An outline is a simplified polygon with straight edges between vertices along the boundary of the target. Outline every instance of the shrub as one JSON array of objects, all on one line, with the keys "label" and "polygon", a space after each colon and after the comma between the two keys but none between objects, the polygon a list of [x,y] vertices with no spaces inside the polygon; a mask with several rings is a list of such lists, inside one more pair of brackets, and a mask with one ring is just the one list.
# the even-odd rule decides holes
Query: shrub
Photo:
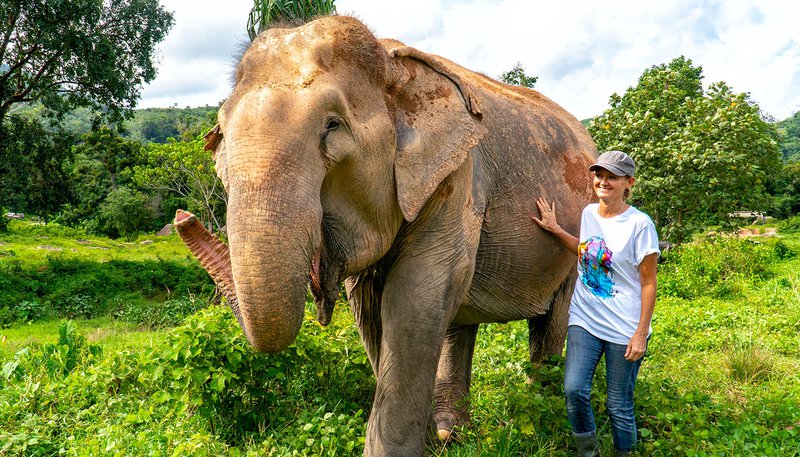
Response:
[{"label": "shrub", "polygon": [[114,313],[114,317],[120,320],[145,326],[151,329],[178,326],[188,316],[206,307],[207,303],[191,293],[189,296],[171,299],[164,302],[139,299],[135,297],[126,297],[120,300],[119,309]]},{"label": "shrub", "polygon": [[771,265],[777,258],[786,258],[792,255],[791,250],[784,243],[762,243],[736,237],[717,235],[675,247],[665,254],[666,262],[660,266],[659,287],[660,293],[683,298],[694,298],[702,296],[709,296],[719,298],[730,298],[740,295],[751,281],[767,279],[771,276]]},{"label": "shrub", "polygon": [[[332,414],[324,420],[338,422],[340,414],[350,413],[369,408],[374,387],[371,369],[353,329],[335,331],[335,325],[326,336],[317,324],[309,322],[291,346],[279,354],[256,353],[250,346],[229,310],[218,305],[201,311],[187,319],[184,324],[171,332],[166,342],[146,357],[152,363],[142,373],[143,382],[161,387],[163,401],[173,402],[180,413],[194,411],[207,421],[211,430],[230,443],[240,443],[250,434],[266,430],[277,431],[298,419],[298,404],[311,402],[317,408],[326,404],[323,415]],[[343,419],[343,426],[357,428],[351,434],[363,432],[365,418],[358,414],[354,425]],[[352,454],[351,439],[335,444],[341,455]],[[325,425],[312,422],[308,430]],[[280,437],[292,441],[295,437]]]},{"label": "shrub", "polygon": [[58,327],[58,341],[54,344],[46,344],[32,349],[28,347],[24,348],[16,353],[13,360],[5,364],[2,371],[4,377],[7,381],[13,376],[20,377],[29,376],[35,379],[38,371],[43,371],[46,377],[53,379],[61,379],[71,373],[77,366],[88,363],[102,354],[102,348],[98,345],[89,344],[84,336],[80,335],[75,324],[71,321],[65,321]]},{"label": "shrub", "polygon": [[[131,261],[115,260],[104,262],[54,256],[48,258],[47,268],[42,271],[23,271],[15,273],[15,277],[30,275],[31,279],[18,284],[16,288],[32,287],[38,283],[37,291],[22,295],[35,296],[37,301],[46,303],[52,314],[65,318],[91,318],[112,313],[127,321],[158,327],[177,324],[186,315],[202,307],[202,302],[213,293],[213,283],[207,273],[198,264],[161,260]],[[179,302],[157,305],[151,303],[165,299]],[[13,291],[0,292],[0,306],[4,301],[4,295]],[[195,292],[204,300],[189,297]],[[0,282],[4,278],[0,271]]]},{"label": "shrub", "polygon": [[47,307],[34,300],[29,301],[23,301],[17,305],[15,310],[17,319],[24,322],[35,321],[39,320],[49,315]]},{"label": "shrub", "polygon": [[130,239],[134,238],[137,233],[150,229],[157,216],[148,196],[138,191],[123,186],[112,191],[100,206],[97,231],[115,238],[121,236]]},{"label": "shrub", "polygon": [[0,307],[0,328],[4,329],[9,328],[17,321],[17,313],[13,309],[5,307]]},{"label": "shrub", "polygon": [[791,233],[796,233],[800,232],[800,215],[795,215],[794,217],[780,221],[778,227],[779,232],[788,234]]}]

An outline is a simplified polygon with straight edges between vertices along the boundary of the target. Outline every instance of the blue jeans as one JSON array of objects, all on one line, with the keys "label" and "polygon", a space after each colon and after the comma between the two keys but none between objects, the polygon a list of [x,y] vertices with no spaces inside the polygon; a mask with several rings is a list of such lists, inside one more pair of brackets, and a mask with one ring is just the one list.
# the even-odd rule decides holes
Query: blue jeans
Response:
[{"label": "blue jeans", "polygon": [[637,437],[634,409],[634,392],[635,382],[642,359],[635,362],[628,362],[624,357],[626,346],[601,340],[580,327],[568,326],[565,377],[565,396],[568,417],[572,427],[573,435],[582,436],[596,433],[596,427],[590,401],[592,382],[596,368],[604,353],[606,358],[607,397],[606,408],[611,422],[613,443],[615,448],[621,451],[630,451],[635,448]]}]

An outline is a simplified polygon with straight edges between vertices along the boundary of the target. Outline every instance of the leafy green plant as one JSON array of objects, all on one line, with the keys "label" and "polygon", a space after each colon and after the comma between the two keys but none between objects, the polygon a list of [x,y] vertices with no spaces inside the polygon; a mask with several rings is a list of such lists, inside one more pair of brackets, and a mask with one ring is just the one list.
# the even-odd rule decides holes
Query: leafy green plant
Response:
[{"label": "leafy green plant", "polygon": [[780,221],[778,227],[779,232],[789,234],[796,233],[800,232],[800,215],[796,215],[796,216]]},{"label": "leafy green plant", "polygon": [[119,297],[118,310],[114,313],[114,317],[120,320],[134,323],[151,328],[160,328],[177,326],[188,316],[207,306],[207,302],[192,294],[188,296],[170,299],[163,301],[144,300],[136,296]]},{"label": "leafy green plant", "polygon": [[7,232],[10,221],[5,215],[7,211],[4,207],[0,207],[0,232]]},{"label": "leafy green plant", "polygon": [[38,370],[42,370],[47,376],[59,378],[65,377],[81,364],[87,363],[101,355],[102,351],[101,346],[89,344],[84,336],[78,333],[76,325],[71,321],[65,321],[58,328],[58,341],[54,344],[45,344],[33,350],[24,348],[15,354],[14,360],[5,364],[3,368],[3,375],[7,381],[14,374],[19,375],[23,373],[30,376],[35,376]]},{"label": "leafy green plant", "polygon": [[17,319],[24,322],[33,321],[41,319],[48,315],[48,308],[35,300],[23,301],[18,304],[15,309]]},{"label": "leafy green plant", "polygon": [[326,411],[339,416],[344,408],[365,409],[371,396],[357,389],[353,393],[352,385],[372,386],[370,369],[363,351],[351,350],[352,356],[343,360],[332,359],[336,351],[329,350],[315,324],[307,323],[310,331],[302,332],[288,349],[278,354],[269,355],[253,352],[230,311],[222,307],[211,307],[199,312],[170,334],[165,344],[146,357],[153,363],[142,374],[141,381],[162,386],[162,401],[173,402],[179,410],[194,411],[208,422],[210,429],[233,444],[237,443],[249,434],[266,429],[277,430],[297,420],[295,406],[297,398],[319,397],[323,404],[338,404],[339,407]]},{"label": "leafy green plant", "polygon": [[770,277],[772,263],[779,256],[787,256],[785,244],[776,250],[775,245],[760,243],[732,236],[708,236],[695,243],[681,245],[673,248],[665,255],[666,261],[660,268],[659,292],[668,295],[686,298],[705,296],[723,298],[736,296],[742,293],[751,281]]},{"label": "leafy green plant", "polygon": [[300,21],[305,22],[310,20],[319,15],[334,14],[336,11],[334,0],[306,0],[302,1],[288,0],[254,0],[254,5],[248,17],[247,28],[251,41],[262,31],[268,28],[270,24],[276,23],[284,21],[293,22]]}]

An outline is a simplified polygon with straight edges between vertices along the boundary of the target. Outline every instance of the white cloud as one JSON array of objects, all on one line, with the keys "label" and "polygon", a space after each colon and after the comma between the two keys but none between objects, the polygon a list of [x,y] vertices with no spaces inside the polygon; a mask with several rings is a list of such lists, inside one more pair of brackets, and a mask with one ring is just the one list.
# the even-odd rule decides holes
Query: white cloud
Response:
[{"label": "white cloud", "polygon": [[[644,70],[684,55],[703,67],[706,83],[723,80],[737,92],[749,92],[766,112],[782,120],[800,109],[800,28],[796,25],[800,4],[787,1],[668,0],[659,2],[615,1],[532,2],[528,0],[409,0],[401,4],[375,0],[336,0],[339,14],[352,14],[364,21],[379,37],[399,39],[409,45],[448,58],[468,68],[496,77],[520,61],[528,74],[540,76],[536,88],[580,118],[594,117],[606,109],[609,96],[634,85]],[[141,106],[216,104],[230,92],[228,75],[237,40],[245,38],[244,26],[253,0],[210,1],[166,0],[166,8],[176,10],[176,26],[162,47],[164,55],[159,77],[146,91]]]},{"label": "white cloud", "polygon": [[246,26],[247,16],[253,4],[252,0],[228,0],[224,2],[209,0],[160,0],[166,10],[174,12],[175,24],[166,39],[159,47],[161,56],[157,78],[148,86],[144,88],[140,107],[196,106],[215,105],[227,96],[231,89],[230,78],[234,56],[241,43],[247,39]]}]

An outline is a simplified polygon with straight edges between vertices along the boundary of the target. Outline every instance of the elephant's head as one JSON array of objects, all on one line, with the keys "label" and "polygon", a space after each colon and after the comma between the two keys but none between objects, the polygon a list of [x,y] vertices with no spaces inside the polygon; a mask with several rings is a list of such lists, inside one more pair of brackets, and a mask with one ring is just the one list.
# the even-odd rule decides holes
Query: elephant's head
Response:
[{"label": "elephant's head", "polygon": [[[279,352],[294,340],[302,321],[307,285],[310,277],[320,322],[327,325],[342,278],[367,269],[388,252],[404,220],[412,222],[443,179],[462,164],[479,139],[478,107],[463,82],[447,71],[443,62],[395,42],[388,42],[389,52],[364,25],[352,18],[336,16],[315,21],[298,28],[272,28],[258,37],[244,54],[235,73],[235,89],[219,110],[219,126],[207,136],[207,147],[213,150],[216,169],[228,193],[227,229],[230,251],[230,267],[236,296],[241,324],[250,343],[259,351]],[[216,275],[217,282],[231,280]]]}]

